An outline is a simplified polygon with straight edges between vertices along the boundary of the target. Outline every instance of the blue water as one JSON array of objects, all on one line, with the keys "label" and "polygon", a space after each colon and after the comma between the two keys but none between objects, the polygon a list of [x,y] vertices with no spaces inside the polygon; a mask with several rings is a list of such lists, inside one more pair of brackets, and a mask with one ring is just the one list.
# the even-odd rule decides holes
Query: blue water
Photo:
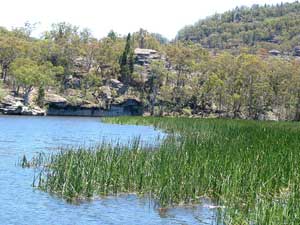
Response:
[{"label": "blue water", "polygon": [[155,206],[154,202],[143,198],[139,198],[134,195],[126,195],[115,197],[109,197],[74,205],[68,203],[61,199],[35,189],[31,186],[34,174],[34,169],[22,169],[17,164],[18,160],[25,154],[28,156],[32,156],[39,152],[54,153],[59,147],[66,146],[74,146],[83,145],[88,146],[100,144],[104,139],[115,142],[125,143],[131,140],[135,137],[140,137],[144,144],[152,144],[165,135],[161,131],[155,130],[153,127],[145,126],[114,125],[102,123],[98,118],[52,117],[28,117],[0,116],[0,225],[5,224],[61,224],[65,225],[82,224],[215,224],[216,211],[202,205],[188,208],[180,207],[170,209],[165,212],[160,212]]}]

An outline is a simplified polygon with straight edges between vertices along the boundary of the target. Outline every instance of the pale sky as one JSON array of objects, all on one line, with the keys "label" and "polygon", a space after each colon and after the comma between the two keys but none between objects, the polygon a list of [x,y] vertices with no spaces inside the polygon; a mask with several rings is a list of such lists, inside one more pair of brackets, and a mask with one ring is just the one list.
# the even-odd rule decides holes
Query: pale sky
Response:
[{"label": "pale sky", "polygon": [[[281,3],[281,0],[207,0],[203,1],[199,0],[0,0],[1,9],[0,18],[0,25],[9,28],[23,26],[26,21],[32,23],[39,22],[40,24],[34,34],[34,36],[39,36],[41,32],[49,29],[51,24],[64,21],[81,27],[82,28],[86,27],[90,29],[95,37],[100,38],[106,35],[112,29],[116,32],[123,35],[136,31],[140,28],[144,28],[151,32],[159,33],[170,39],[174,38],[179,30],[186,25],[193,24],[200,19],[207,17],[217,12],[221,13],[241,5],[250,6],[254,4],[272,4]],[[296,0],[285,0],[282,2],[293,2]]]}]

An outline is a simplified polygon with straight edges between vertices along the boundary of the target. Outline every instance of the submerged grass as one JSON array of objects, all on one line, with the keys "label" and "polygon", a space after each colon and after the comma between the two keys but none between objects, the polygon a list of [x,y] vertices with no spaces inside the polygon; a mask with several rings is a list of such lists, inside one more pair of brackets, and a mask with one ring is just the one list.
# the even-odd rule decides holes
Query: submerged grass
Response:
[{"label": "submerged grass", "polygon": [[166,207],[181,203],[188,204],[198,202],[201,197],[209,197],[226,207],[224,220],[225,224],[300,224],[300,124],[289,122],[276,123],[272,122],[264,122],[206,119],[134,117],[122,117],[118,118],[105,118],[104,121],[109,123],[152,125],[168,132],[168,136],[158,148],[143,150],[138,143],[128,146],[112,146],[104,144],[95,149],[81,149],[62,151],[58,154],[46,159],[34,160],[47,165],[47,168],[43,167],[36,185],[42,190],[53,193],[68,199],[91,198],[99,195],[108,195],[120,193],[133,193],[151,195],[162,207]]}]

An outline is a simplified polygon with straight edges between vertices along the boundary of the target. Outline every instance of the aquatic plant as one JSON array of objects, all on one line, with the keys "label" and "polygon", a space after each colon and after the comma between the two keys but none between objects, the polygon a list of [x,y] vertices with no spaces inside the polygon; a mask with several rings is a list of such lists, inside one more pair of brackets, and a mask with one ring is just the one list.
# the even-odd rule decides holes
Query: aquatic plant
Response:
[{"label": "aquatic plant", "polygon": [[36,183],[37,187],[43,190],[60,196],[70,200],[122,193],[136,193],[140,195],[149,195],[158,201],[161,207],[167,207],[176,204],[190,204],[197,203],[201,197],[209,197],[226,208],[224,218],[225,224],[300,224],[300,218],[300,134],[300,124],[289,122],[263,122],[209,119],[133,117],[122,117],[118,118],[104,118],[105,122],[151,125],[168,132],[168,136],[159,147],[145,150],[139,144],[111,146],[105,143],[96,148],[86,149],[72,149],[61,151],[60,153],[39,161],[48,166],[41,171],[40,176]]}]

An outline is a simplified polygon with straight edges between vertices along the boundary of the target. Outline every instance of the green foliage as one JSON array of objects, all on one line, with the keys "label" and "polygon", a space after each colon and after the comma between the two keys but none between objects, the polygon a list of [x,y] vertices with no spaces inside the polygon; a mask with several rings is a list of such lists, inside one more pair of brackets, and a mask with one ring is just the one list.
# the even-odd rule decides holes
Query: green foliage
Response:
[{"label": "green foliage", "polygon": [[12,35],[14,33],[9,33],[2,36],[0,36],[0,64],[2,72],[1,77],[5,82],[6,80],[8,75],[8,71],[12,62],[18,57],[19,57],[25,54],[25,53],[28,49],[28,42]]},{"label": "green foliage", "polygon": [[191,204],[199,202],[203,196],[209,197],[219,205],[226,208],[221,213],[224,224],[299,224],[300,213],[299,202],[300,198],[299,193],[300,176],[299,169],[300,155],[298,149],[300,140],[299,131],[299,124],[291,123],[279,123],[244,121],[191,119],[185,118],[122,117],[118,118],[106,118],[105,122],[152,125],[168,132],[168,136],[160,145],[151,149],[145,149],[135,142],[130,145],[112,147],[106,144],[94,149],[65,150],[58,154],[51,157],[44,156],[40,161],[47,166],[41,169],[40,179],[36,184],[40,189],[70,200],[86,198],[92,198],[99,195],[116,195],[120,193],[136,193],[142,195],[149,195],[160,203],[160,207],[167,207],[179,204]]},{"label": "green foliage", "polygon": [[125,84],[129,84],[131,81],[131,76],[133,72],[134,64],[133,52],[132,45],[131,34],[129,33],[127,37],[126,42],[125,48],[121,57],[120,62],[120,68],[121,78],[120,78]]},{"label": "green foliage", "polygon": [[42,87],[53,84],[54,80],[54,75],[63,73],[63,67],[55,67],[49,62],[43,64],[39,64],[35,61],[28,58],[18,58],[12,63],[11,68],[11,73],[14,78],[18,84],[22,85],[24,89],[24,98],[25,104],[28,104],[29,99],[28,98],[30,93],[34,87]]},{"label": "green foliage", "polygon": [[83,79],[83,83],[84,93],[86,96],[88,88],[89,89],[92,90],[92,89],[96,89],[100,86],[101,82],[101,80],[99,76],[97,76],[97,74],[93,72],[89,72],[91,73],[86,74],[84,78]]},{"label": "green foliage", "polygon": [[44,86],[40,86],[38,89],[38,91],[37,102],[38,106],[42,107],[44,106],[45,96],[45,91]]},{"label": "green foliage", "polygon": [[299,44],[299,38],[298,36],[300,29],[298,25],[300,21],[300,3],[298,2],[291,3],[279,4],[272,6],[262,6],[254,5],[250,8],[246,7],[238,7],[235,9],[221,14],[217,14],[206,19],[198,21],[195,25],[186,27],[179,31],[177,38],[180,40],[191,40],[200,43],[205,47],[209,48],[228,49],[234,50],[236,47],[249,46],[256,49],[262,47],[270,50],[275,48],[284,51],[293,52],[293,48]]},{"label": "green foliage", "polygon": [[[233,54],[226,50],[221,52],[216,50],[210,51],[201,46],[208,47],[204,42],[217,42],[212,47],[224,46],[229,40],[219,40],[223,32],[228,36],[233,35],[235,41],[242,32],[260,31],[262,22],[265,30],[277,36],[282,34],[286,35],[290,34],[294,46],[297,42],[296,34],[298,27],[297,22],[299,3],[294,3],[271,7],[238,8],[221,16],[214,16],[198,23],[194,28],[199,28],[201,39],[195,40],[189,36],[185,42],[179,41],[168,43],[159,35],[150,33],[143,29],[125,37],[121,37],[112,31],[106,37],[99,40],[93,37],[89,29],[82,29],[67,23],[54,24],[50,31],[46,32],[41,39],[30,38],[30,33],[33,28],[30,24],[17,30],[9,31],[4,28],[0,28],[0,62],[1,78],[9,88],[17,94],[22,91],[25,97],[34,88],[43,87],[46,91],[48,86],[54,87],[64,94],[71,92],[84,92],[77,95],[89,99],[94,103],[98,103],[100,99],[95,94],[98,88],[110,83],[110,79],[119,79],[128,89],[133,94],[145,103],[145,108],[153,115],[155,110],[162,114],[181,114],[183,108],[190,108],[192,113],[204,116],[209,115],[259,119],[269,112],[281,119],[293,119],[300,120],[299,62],[293,57],[272,57],[264,46],[267,42],[263,39],[251,44],[247,41],[243,44],[236,46],[238,50]],[[138,47],[149,48],[158,50],[158,54],[151,52],[149,60],[146,52],[143,65],[137,65],[133,49]],[[285,48],[290,44],[282,37],[280,47]],[[282,31],[276,32],[267,26],[273,26],[276,19],[277,29]],[[278,26],[283,17],[287,17],[282,29]],[[272,41],[269,46],[276,44]],[[232,32],[235,28],[240,30]]]},{"label": "green foliage", "polygon": [[11,72],[18,82],[24,85],[25,86],[37,86],[37,87],[51,84],[53,81],[53,77],[54,75],[63,73],[63,68],[61,67],[54,67],[50,62],[43,64],[39,64],[35,61],[32,60],[28,58],[17,58],[13,63],[11,67]]},{"label": "green foliage", "polygon": [[162,104],[156,100],[163,96],[160,96],[160,91],[163,85],[165,84],[168,73],[167,69],[165,67],[164,63],[161,61],[155,61],[157,62],[153,62],[150,66],[150,73],[147,84],[148,85],[147,90],[149,100],[150,110],[151,115],[155,115],[155,106],[158,104]]},{"label": "green foliage", "polygon": [[136,48],[148,49],[152,49],[160,51],[162,49],[162,45],[167,44],[168,42],[168,40],[161,35],[160,34],[150,33],[148,31],[141,28],[138,32],[133,33],[133,46]]},{"label": "green foliage", "polygon": [[5,97],[6,93],[4,89],[3,88],[2,82],[0,82],[0,100],[1,100]]},{"label": "green foliage", "polygon": [[191,116],[192,114],[192,110],[189,108],[183,108],[182,110],[182,114],[185,116]]},{"label": "green foliage", "polygon": [[112,30],[108,33],[107,37],[111,39],[112,41],[116,41],[117,39],[117,34]]}]

